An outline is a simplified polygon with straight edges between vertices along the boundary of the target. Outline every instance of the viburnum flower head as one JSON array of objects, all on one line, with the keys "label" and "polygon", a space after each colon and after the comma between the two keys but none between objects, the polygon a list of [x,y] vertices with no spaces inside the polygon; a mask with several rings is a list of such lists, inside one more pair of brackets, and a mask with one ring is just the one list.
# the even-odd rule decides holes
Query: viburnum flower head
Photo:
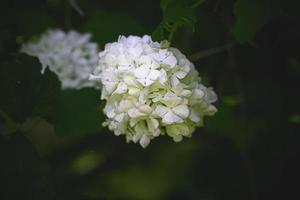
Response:
[{"label": "viburnum flower head", "polygon": [[97,56],[98,49],[97,44],[90,42],[91,34],[81,34],[75,31],[71,31],[66,33],[64,31],[57,29],[54,30],[49,30],[44,33],[38,41],[32,41],[22,46],[21,51],[31,56],[37,56],[42,65],[42,69],[41,72],[44,73],[45,69],[49,66],[49,70],[55,73],[58,77],[61,82],[62,89],[79,89],[85,87],[95,87],[95,83],[88,80],[89,74],[93,72],[98,63],[98,54]]},{"label": "viburnum flower head", "polygon": [[191,137],[193,132],[197,126],[202,126],[204,116],[209,115],[214,115],[217,109],[211,104],[217,100],[217,96],[213,90],[204,86],[194,66],[178,49],[169,47],[167,42],[153,42],[150,36],[146,35],[142,37],[134,36],[120,36],[117,42],[110,43],[106,44],[104,51],[99,53],[99,64],[94,73],[90,75],[90,80],[102,83],[102,90],[101,99],[106,100],[104,112],[108,119],[103,123],[116,135],[125,135],[127,141],[139,142],[141,146],[145,148],[149,144],[151,140],[162,135],[167,135],[173,138],[174,142],[179,142],[185,137]]}]

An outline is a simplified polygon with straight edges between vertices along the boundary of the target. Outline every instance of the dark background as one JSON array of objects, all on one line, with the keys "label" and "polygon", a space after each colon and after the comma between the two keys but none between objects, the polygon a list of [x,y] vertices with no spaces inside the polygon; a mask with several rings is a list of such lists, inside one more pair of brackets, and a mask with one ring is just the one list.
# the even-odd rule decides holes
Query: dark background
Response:
[{"label": "dark background", "polygon": [[[137,0],[77,0],[78,9],[68,1],[58,0],[10,0],[1,3],[0,13],[0,92],[0,200],[16,199],[31,200],[96,200],[101,199],[116,200],[158,200],[163,199],[232,200],[299,199],[299,157],[300,97],[299,93],[300,75],[300,44],[299,7],[296,0],[208,0],[204,1],[180,0],[147,1]],[[19,53],[20,45],[31,39],[35,39],[46,30],[50,28],[58,28],[92,33],[92,38],[103,50],[105,43],[117,40],[118,35],[136,35],[153,34],[154,40],[168,39],[168,33],[163,26],[165,22],[178,27],[174,35],[171,46],[178,48],[193,61],[205,84],[214,87],[219,99],[216,105],[219,111],[215,116],[206,119],[204,127],[198,128],[191,139],[185,138],[181,143],[174,143],[170,137],[158,137],[145,150],[135,144],[126,144],[124,137],[117,137],[101,126],[104,116],[99,110],[104,104],[99,100],[100,92],[90,89],[61,91],[57,77],[48,70],[44,76],[40,74],[41,66],[36,58]]]}]

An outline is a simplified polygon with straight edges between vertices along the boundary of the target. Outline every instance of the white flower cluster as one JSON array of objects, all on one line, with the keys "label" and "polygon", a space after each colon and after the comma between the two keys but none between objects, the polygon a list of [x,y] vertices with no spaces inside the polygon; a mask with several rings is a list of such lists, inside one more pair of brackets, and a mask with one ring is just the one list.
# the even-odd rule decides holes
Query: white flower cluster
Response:
[{"label": "white flower cluster", "polygon": [[104,112],[108,118],[104,124],[117,135],[125,135],[128,141],[139,142],[141,146],[145,148],[149,144],[151,140],[161,135],[169,135],[176,142],[182,141],[183,136],[190,137],[196,126],[202,126],[204,115],[213,115],[218,110],[211,104],[217,100],[217,96],[212,90],[201,84],[201,80],[193,65],[178,49],[165,47],[165,43],[153,42],[150,36],[146,35],[142,37],[134,36],[125,37],[120,35],[118,42],[110,43],[105,46],[105,50],[99,53],[99,64],[94,73],[90,76],[90,80],[99,80],[102,84],[102,91],[101,98],[106,100]]},{"label": "white flower cluster", "polygon": [[41,71],[43,74],[47,67],[56,74],[61,82],[62,89],[79,89],[85,87],[94,87],[96,84],[88,80],[89,74],[93,72],[98,62],[97,50],[98,48],[96,43],[90,42],[91,34],[84,34],[82,35],[75,31],[71,31],[66,33],[61,30],[47,30],[41,37],[38,41],[32,41],[26,44],[21,48],[21,52],[23,52],[31,56],[37,56],[42,65],[42,69]]}]

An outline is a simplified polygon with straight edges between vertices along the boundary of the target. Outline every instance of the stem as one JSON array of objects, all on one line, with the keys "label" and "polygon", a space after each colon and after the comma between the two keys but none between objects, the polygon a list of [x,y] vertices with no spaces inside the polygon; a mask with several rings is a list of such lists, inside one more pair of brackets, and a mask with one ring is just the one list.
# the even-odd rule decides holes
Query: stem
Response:
[{"label": "stem", "polygon": [[170,32],[169,31],[168,42],[170,43],[170,45],[173,39],[174,33],[175,33],[177,29],[177,25],[175,25],[177,24],[173,25]]},{"label": "stem", "polygon": [[65,26],[66,30],[70,30],[71,28],[71,7],[69,1],[70,0],[65,0]]},{"label": "stem", "polygon": [[196,61],[209,56],[224,52],[225,51],[232,47],[234,45],[231,43],[220,47],[219,47],[208,49],[195,53],[190,56],[189,57],[191,61]]},{"label": "stem", "polygon": [[192,3],[191,9],[192,7],[193,9],[197,7],[206,1],[207,0],[200,0],[196,1],[193,5]]},{"label": "stem", "polygon": [[80,7],[75,0],[69,0],[70,5],[72,6],[75,11],[77,11],[77,12],[80,16],[84,16],[84,12]]}]

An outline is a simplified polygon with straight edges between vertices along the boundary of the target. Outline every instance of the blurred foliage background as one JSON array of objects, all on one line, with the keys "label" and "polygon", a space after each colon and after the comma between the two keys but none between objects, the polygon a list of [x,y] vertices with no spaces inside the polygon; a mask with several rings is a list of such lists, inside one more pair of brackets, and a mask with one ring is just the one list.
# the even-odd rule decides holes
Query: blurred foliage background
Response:
[{"label": "blurred foliage background", "polygon": [[[300,108],[299,104],[300,64],[299,48],[300,44],[299,7],[296,0],[130,0],[20,0],[2,1],[0,16],[0,88],[1,92],[0,107],[0,199],[47,200],[103,200],[163,200],[172,199],[223,200],[299,199],[299,146]],[[213,117],[207,119],[205,127],[197,129],[192,138],[175,144],[170,138],[161,137],[153,141],[148,148],[143,149],[138,145],[126,143],[124,137],[117,137],[100,125],[105,118],[101,112],[100,92],[93,89],[71,90],[61,91],[57,77],[48,70],[43,76],[40,72],[41,66],[37,59],[19,53],[19,49],[23,42],[36,38],[48,28],[74,29],[83,32],[91,32],[94,40],[103,49],[106,42],[115,41],[119,35],[136,35],[151,34],[157,40],[168,39],[193,61],[206,84],[213,86],[219,97],[217,105],[219,112]]]}]

